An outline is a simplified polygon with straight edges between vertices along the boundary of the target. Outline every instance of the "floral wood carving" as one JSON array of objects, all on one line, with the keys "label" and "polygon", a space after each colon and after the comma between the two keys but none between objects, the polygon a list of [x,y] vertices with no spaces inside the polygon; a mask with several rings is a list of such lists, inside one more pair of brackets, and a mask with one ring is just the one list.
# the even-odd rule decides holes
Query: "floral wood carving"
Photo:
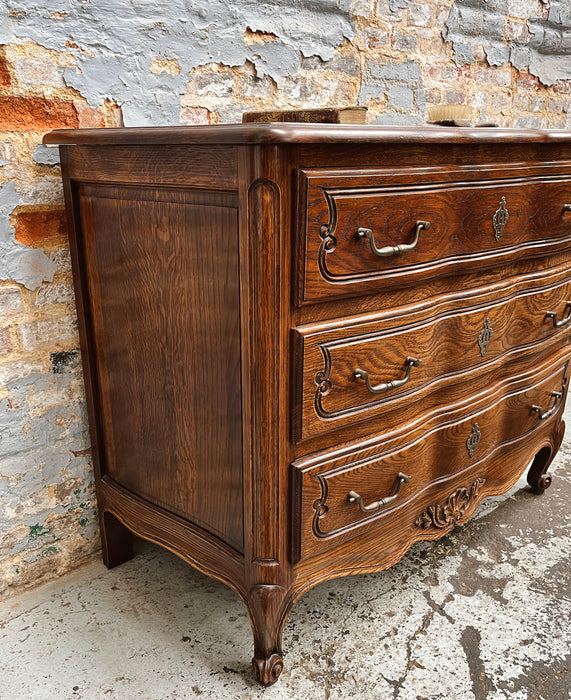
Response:
[{"label": "floral wood carving", "polygon": [[463,487],[453,492],[448,498],[444,506],[439,505],[431,506],[419,516],[415,522],[416,526],[426,529],[430,527],[434,527],[440,529],[447,528],[456,525],[464,516],[466,512],[476,499],[486,479],[478,478],[473,483],[469,490]]}]

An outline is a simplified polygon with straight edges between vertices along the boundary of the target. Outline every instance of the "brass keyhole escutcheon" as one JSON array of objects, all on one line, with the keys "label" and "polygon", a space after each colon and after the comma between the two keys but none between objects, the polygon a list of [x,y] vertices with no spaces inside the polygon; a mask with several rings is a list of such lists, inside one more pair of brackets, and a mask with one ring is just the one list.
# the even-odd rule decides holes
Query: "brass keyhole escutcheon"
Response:
[{"label": "brass keyhole escutcheon", "polygon": [[469,454],[470,458],[474,456],[477,447],[480,441],[482,436],[479,428],[479,424],[475,423],[473,426],[472,431],[466,442],[467,449]]},{"label": "brass keyhole escutcheon", "polygon": [[491,323],[491,319],[487,318],[484,324],[483,328],[478,337],[478,343],[480,350],[481,356],[484,357],[486,353],[493,336],[493,331]]},{"label": "brass keyhole escutcheon", "polygon": [[502,236],[509,217],[509,213],[507,207],[505,195],[501,197],[499,208],[496,211],[493,216],[493,226],[495,234],[496,241],[500,240]]}]

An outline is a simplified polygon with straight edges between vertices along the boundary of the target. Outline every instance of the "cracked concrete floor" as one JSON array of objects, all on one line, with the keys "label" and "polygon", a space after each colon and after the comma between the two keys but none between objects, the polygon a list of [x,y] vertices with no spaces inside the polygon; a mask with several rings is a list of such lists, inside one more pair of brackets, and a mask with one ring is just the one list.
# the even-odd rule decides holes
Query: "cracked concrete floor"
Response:
[{"label": "cracked concrete floor", "polygon": [[[332,580],[311,590],[294,606],[284,632],[285,669],[279,682],[267,690],[256,685],[250,672],[251,634],[245,608],[234,592],[199,573],[173,555],[153,545],[141,542],[136,559],[109,572],[98,559],[66,577],[3,602],[0,626],[1,700],[57,700],[224,698],[256,699],[345,698],[412,700],[484,700],[510,699],[567,700],[571,697],[571,607],[570,564],[571,438],[569,434],[551,470],[554,483],[543,496],[532,496],[523,479],[506,495],[484,501],[471,521],[438,542],[417,543],[399,563],[383,573]],[[566,415],[571,426],[571,406]]]}]

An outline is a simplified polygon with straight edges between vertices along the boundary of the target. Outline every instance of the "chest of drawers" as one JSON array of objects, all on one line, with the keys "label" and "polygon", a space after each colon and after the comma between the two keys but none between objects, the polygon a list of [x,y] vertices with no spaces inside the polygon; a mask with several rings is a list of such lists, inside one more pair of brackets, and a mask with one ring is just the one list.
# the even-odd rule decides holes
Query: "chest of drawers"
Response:
[{"label": "chest of drawers", "polygon": [[254,672],[265,685],[276,681],[283,667],[281,635],[290,607],[306,589],[330,577],[382,570],[396,562],[416,540],[438,538],[470,517],[483,498],[507,491],[529,465],[528,484],[539,494],[551,483],[547,470],[564,437],[562,415],[569,375],[571,312],[571,133],[495,129],[397,128],[280,124],[62,131],[47,135],[45,143],[60,145],[105,563],[112,567],[130,558],[132,533],[171,549],[194,566],[234,588],[246,603],[254,634]]}]

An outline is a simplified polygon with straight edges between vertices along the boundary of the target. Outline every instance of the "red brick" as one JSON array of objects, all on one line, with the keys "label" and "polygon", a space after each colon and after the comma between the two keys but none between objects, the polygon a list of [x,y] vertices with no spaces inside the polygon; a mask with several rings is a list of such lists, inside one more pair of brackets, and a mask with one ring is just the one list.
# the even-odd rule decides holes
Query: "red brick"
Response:
[{"label": "red brick", "polygon": [[517,76],[517,80],[518,86],[528,90],[539,90],[540,84],[539,79],[529,73],[521,71]]},{"label": "red brick", "polygon": [[11,76],[6,59],[4,55],[0,53],[0,87],[9,87],[11,84]]},{"label": "red brick", "polygon": [[92,127],[105,127],[104,115],[98,110],[90,107],[86,104],[76,102],[74,105],[78,115],[79,127],[83,128]]},{"label": "red brick", "polygon": [[198,107],[184,107],[181,111],[181,121],[187,124],[211,124],[211,114],[206,108]]},{"label": "red brick", "polygon": [[472,72],[472,76],[477,84],[483,84],[500,85],[502,86],[513,87],[513,77],[511,69],[507,68],[496,68],[492,67],[476,66]]},{"label": "red brick", "polygon": [[435,64],[427,67],[427,75],[434,80],[449,82],[454,80],[469,79],[470,77],[471,70],[470,66],[457,67],[453,65]]},{"label": "red brick", "polygon": [[56,128],[76,128],[79,124],[78,114],[72,102],[57,100],[49,100],[33,97],[29,98],[23,97],[10,97],[0,96],[0,130],[31,131],[45,131]]},{"label": "red brick", "polygon": [[553,88],[555,92],[562,94],[567,94],[571,93],[571,80],[562,81],[564,80],[556,82]]},{"label": "red brick", "polygon": [[41,242],[61,237],[66,235],[66,222],[64,209],[58,209],[56,210],[43,210],[21,211],[16,214],[15,229],[16,239],[21,243],[32,246]]}]

